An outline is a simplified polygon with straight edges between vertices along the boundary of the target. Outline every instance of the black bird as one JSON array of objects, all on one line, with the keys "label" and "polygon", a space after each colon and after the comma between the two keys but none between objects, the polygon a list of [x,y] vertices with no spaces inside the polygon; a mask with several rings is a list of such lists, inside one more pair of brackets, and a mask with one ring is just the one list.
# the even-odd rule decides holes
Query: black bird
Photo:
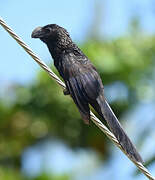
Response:
[{"label": "black bird", "polygon": [[66,89],[64,92],[65,95],[69,95],[69,93],[77,106],[82,118],[86,124],[89,124],[90,116],[90,110],[89,105],[91,105],[103,119],[105,119],[107,123],[111,130],[118,140],[123,149],[132,160],[137,161],[143,163],[142,159],[134,146],[123,129],[121,125],[110,107],[107,102],[104,96],[104,88],[100,77],[95,68],[90,61],[72,40],[68,32],[63,28],[55,24],[50,24],[43,27],[39,27],[35,29],[32,33],[32,38],[38,38],[46,44],[50,52],[52,57],[54,60],[54,64],[60,74],[64,80],[66,85]]}]

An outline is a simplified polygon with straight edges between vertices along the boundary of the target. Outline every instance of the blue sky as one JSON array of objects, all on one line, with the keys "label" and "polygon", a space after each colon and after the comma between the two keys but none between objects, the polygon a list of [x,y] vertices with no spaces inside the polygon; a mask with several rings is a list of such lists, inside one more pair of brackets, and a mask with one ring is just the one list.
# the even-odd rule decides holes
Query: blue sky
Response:
[{"label": "blue sky", "polygon": [[[145,33],[152,33],[155,31],[154,12],[151,8],[153,4],[153,0],[132,0],[128,1],[122,0],[107,0],[109,1],[101,0],[82,0],[74,1],[70,0],[64,1],[60,0],[54,1],[50,0],[40,1],[30,1],[22,0],[24,1],[17,0],[11,1],[7,0],[1,2],[0,11],[0,15],[13,29],[45,62],[50,63],[51,58],[47,49],[45,45],[38,40],[31,39],[30,35],[33,29],[38,26],[47,24],[51,23],[55,23],[65,27],[70,33],[74,41],[79,42],[85,39],[88,33],[91,29],[94,17],[95,7],[95,3],[100,2],[100,9],[101,13],[100,17],[101,25],[101,31],[99,32],[103,37],[105,36],[111,38],[120,36],[126,34],[128,30],[128,24],[131,17],[137,15],[142,18],[141,25]],[[0,27],[0,34],[1,40],[0,47],[1,51],[0,58],[1,62],[0,71],[0,77],[1,85],[5,85],[14,82],[26,83],[34,79],[37,72],[40,68],[12,38]]]},{"label": "blue sky", "polygon": [[[73,38],[77,41],[83,39],[87,31],[88,27],[91,22],[91,19],[93,15],[93,1],[86,0],[82,2],[82,0],[78,1],[74,1],[70,0],[66,3],[62,3],[60,0],[56,1],[52,1],[46,0],[41,3],[38,1],[21,1],[17,0],[13,1],[3,1],[1,4],[0,10],[2,18],[6,21],[8,25],[12,27],[13,29],[46,63],[51,58],[44,44],[37,40],[31,39],[31,33],[34,28],[41,25],[45,25],[51,23],[55,23],[65,27],[71,34]],[[19,81],[23,83],[28,80],[31,80],[34,76],[36,71],[39,70],[39,66],[27,55],[13,39],[0,27],[0,34],[2,43],[0,44],[1,52],[0,58],[2,62],[0,68],[0,82],[9,81]]]}]

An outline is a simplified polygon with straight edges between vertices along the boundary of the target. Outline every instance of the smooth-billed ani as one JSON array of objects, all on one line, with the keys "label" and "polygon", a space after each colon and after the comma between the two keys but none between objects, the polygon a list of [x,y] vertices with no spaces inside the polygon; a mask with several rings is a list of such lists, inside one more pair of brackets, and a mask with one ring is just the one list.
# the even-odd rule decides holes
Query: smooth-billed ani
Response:
[{"label": "smooth-billed ani", "polygon": [[105,119],[108,125],[118,140],[120,144],[130,158],[135,161],[142,162],[142,160],[139,154],[134,146],[123,129],[121,125],[110,107],[107,102],[104,96],[104,90],[102,82],[100,77],[95,68],[90,61],[78,47],[71,39],[68,32],[63,28],[55,24],[50,24],[43,27],[39,27],[35,29],[32,33],[32,38],[40,38],[47,46],[54,60],[54,64],[60,74],[64,80],[66,85],[66,89],[64,92],[65,95],[70,94],[72,98],[77,106],[82,118],[86,124],[89,124],[90,116],[90,112],[89,103],[93,107],[102,118]]}]

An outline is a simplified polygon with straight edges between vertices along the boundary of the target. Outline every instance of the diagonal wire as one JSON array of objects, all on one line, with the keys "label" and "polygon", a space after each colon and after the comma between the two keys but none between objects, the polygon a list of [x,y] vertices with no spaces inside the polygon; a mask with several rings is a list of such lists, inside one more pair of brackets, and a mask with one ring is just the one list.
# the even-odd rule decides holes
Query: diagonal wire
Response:
[{"label": "diagonal wire", "polygon": [[[24,43],[20,37],[16,35],[14,31],[6,24],[4,20],[0,17],[0,25],[16,40],[19,45],[23,47],[26,52],[44,69],[50,76],[52,78],[64,89],[66,88],[65,84],[61,81],[57,75],[43,62],[30,48]],[[143,165],[142,163],[132,160],[126,153],[123,149],[114,135],[97,117],[91,112],[90,111],[91,117],[91,119],[101,131],[103,131],[110,140],[112,140],[115,145],[121,149],[123,153],[127,155],[127,156],[138,168],[147,178],[151,180],[155,180],[155,176],[154,178],[149,172]]]}]

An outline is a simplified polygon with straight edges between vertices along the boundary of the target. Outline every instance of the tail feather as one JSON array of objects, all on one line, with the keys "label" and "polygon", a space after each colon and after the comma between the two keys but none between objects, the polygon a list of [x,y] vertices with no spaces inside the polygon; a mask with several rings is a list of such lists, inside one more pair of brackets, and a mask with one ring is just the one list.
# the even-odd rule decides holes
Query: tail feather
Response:
[{"label": "tail feather", "polygon": [[[106,100],[101,96],[100,95],[97,99],[97,103],[94,108],[106,121],[110,129],[113,133],[126,153],[127,153],[129,157],[135,161],[137,161],[143,163],[143,161],[140,155],[137,151],[136,149],[127,135],[124,131],[120,123],[110,107]],[[98,108],[97,106],[98,103]]]}]

